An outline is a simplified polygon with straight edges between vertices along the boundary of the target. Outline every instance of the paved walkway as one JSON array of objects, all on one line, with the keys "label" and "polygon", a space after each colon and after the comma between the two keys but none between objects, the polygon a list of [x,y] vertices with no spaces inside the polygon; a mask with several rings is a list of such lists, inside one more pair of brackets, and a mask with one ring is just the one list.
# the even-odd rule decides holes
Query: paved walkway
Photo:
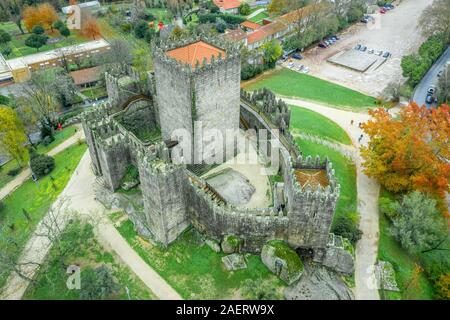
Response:
[{"label": "paved walkway", "polygon": [[[26,181],[31,176],[31,172],[30,168],[26,168],[21,172],[12,180],[8,183],[2,188],[0,190],[0,201],[16,189]],[[53,156],[81,140],[84,139],[84,133],[82,129],[81,125],[77,125],[77,132],[72,136],[51,150],[46,154]]]},{"label": "paved walkway", "polygon": [[[379,186],[376,181],[366,176],[362,171],[360,152],[354,158],[356,163],[357,171],[358,212],[360,213],[360,229],[363,233],[361,240],[357,243],[356,250],[355,273],[355,283],[356,281],[355,296],[357,300],[379,300],[379,295],[375,285],[374,268],[377,258],[379,232],[378,211],[378,206]],[[332,108],[312,102],[296,99],[282,98],[285,102],[291,105],[300,106],[318,113],[334,121],[348,133],[357,151],[361,145],[367,144],[367,137],[364,137],[360,144],[357,140],[362,133],[362,130],[358,127],[358,123],[366,122],[370,117],[367,113],[359,113]],[[353,119],[354,125],[350,124]]]},{"label": "paved walkway", "polygon": [[[115,228],[110,220],[106,217],[104,208],[95,198],[95,176],[90,169],[91,161],[88,150],[86,151],[69,182],[54,204],[53,208],[57,208],[59,203],[63,203],[61,213],[54,219],[55,215],[47,214],[38,225],[35,233],[27,243],[18,262],[23,263],[32,262],[42,264],[53,243],[46,237],[38,236],[46,231],[46,225],[51,224],[52,220],[56,220],[59,227],[64,228],[68,215],[75,212],[97,221],[96,226],[96,234],[101,244],[108,248],[112,248],[123,262],[136,274],[159,299],[181,299],[178,293],[172,288],[151,268],[137,254]],[[2,299],[21,299],[30,283],[14,273],[10,276],[4,289]],[[38,266],[35,264],[25,266],[22,270],[28,277],[32,278],[38,270]]]}]

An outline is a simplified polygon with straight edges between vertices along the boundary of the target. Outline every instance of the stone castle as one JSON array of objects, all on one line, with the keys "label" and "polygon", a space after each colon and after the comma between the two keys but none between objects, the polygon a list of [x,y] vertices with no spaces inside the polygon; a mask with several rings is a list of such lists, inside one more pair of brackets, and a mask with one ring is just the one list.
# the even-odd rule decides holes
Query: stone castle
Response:
[{"label": "stone castle", "polygon": [[[164,245],[169,245],[189,226],[195,227],[204,237],[219,242],[231,235],[238,240],[238,251],[258,253],[268,240],[282,240],[294,249],[308,251],[315,261],[326,264],[330,238],[330,228],[339,195],[339,185],[336,180],[331,162],[325,159],[302,156],[289,132],[290,113],[287,105],[266,89],[249,93],[240,90],[240,54],[237,48],[223,40],[199,38],[155,45],[152,51],[154,70],[148,74],[142,86],[142,77],[130,68],[120,76],[105,75],[110,101],[83,114],[82,120],[95,174],[101,178],[105,186],[112,191],[119,189],[130,165],[137,167],[143,200],[143,209],[130,217],[141,236]],[[265,208],[240,208],[229,203],[208,182],[200,177],[200,172],[208,166],[204,163],[192,164],[180,163],[179,159],[196,158],[196,152],[202,153],[203,159],[214,156],[214,149],[196,138],[197,132],[208,129],[215,129],[221,132],[238,128],[256,130],[266,129],[269,133],[266,141],[260,141],[259,134],[257,144],[278,141],[280,165],[279,174],[284,180],[273,185],[273,205]],[[202,144],[201,148],[192,148],[192,154],[181,154],[180,146],[185,142],[174,139],[173,131],[182,128],[192,136],[189,144]],[[234,144],[224,144],[225,151],[236,153]]]}]

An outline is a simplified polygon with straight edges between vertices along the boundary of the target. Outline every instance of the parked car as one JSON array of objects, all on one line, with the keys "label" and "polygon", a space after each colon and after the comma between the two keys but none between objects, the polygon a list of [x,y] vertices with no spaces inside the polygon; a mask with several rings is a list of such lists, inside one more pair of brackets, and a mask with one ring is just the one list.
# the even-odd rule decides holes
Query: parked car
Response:
[{"label": "parked car", "polygon": [[367,24],[369,21],[367,17],[363,17],[360,21],[360,22],[365,23]]},{"label": "parked car", "polygon": [[361,44],[357,44],[354,49],[356,50],[360,50],[362,46]]},{"label": "parked car", "polygon": [[364,52],[368,49],[367,48],[366,46],[361,46],[360,51]]},{"label": "parked car", "polygon": [[425,100],[427,104],[430,104],[434,102],[434,99],[432,95],[430,94],[427,95]]},{"label": "parked car", "polygon": [[387,51],[383,54],[384,59],[385,58],[389,58],[391,55],[391,53]]},{"label": "parked car", "polygon": [[303,56],[301,54],[297,53],[296,53],[292,55],[292,58],[299,60],[303,59]]},{"label": "parked car", "polygon": [[300,71],[302,71],[304,67],[304,65],[299,65],[301,66],[298,66],[297,70]]},{"label": "parked car", "polygon": [[381,8],[380,8],[379,12],[382,14],[384,14],[388,11],[383,7]]},{"label": "parked car", "polygon": [[441,77],[442,75],[444,70],[440,70],[437,75],[437,77]]},{"label": "parked car", "polygon": [[391,10],[395,8],[395,6],[393,4],[389,3],[388,3],[384,5],[384,8],[388,10]]},{"label": "parked car", "polygon": [[369,54],[373,54],[374,53],[374,49],[369,49],[368,52]]},{"label": "parked car", "polygon": [[331,38],[333,38],[335,40],[340,40],[340,37],[337,35],[332,35]]},{"label": "parked car", "polygon": [[322,42],[321,42],[317,45],[321,48],[327,48],[328,46],[326,43]]},{"label": "parked car", "polygon": [[304,67],[303,72],[304,73],[309,73],[310,69],[308,67]]},{"label": "parked car", "polygon": [[375,55],[380,56],[382,56],[383,52],[382,50],[379,50],[375,52]]}]

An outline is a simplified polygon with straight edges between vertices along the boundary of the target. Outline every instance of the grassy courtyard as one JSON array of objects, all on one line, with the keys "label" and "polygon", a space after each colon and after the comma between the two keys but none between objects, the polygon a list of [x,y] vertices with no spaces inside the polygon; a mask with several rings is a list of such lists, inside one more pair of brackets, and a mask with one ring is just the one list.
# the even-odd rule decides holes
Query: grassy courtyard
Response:
[{"label": "grassy courtyard", "polygon": [[267,11],[265,11],[258,13],[258,14],[248,20],[259,24],[262,24],[262,20],[270,17],[269,16],[267,13]]},{"label": "grassy courtyard", "polygon": [[[24,34],[12,35],[12,40],[7,44],[12,48],[12,53],[5,58],[10,59],[20,57],[32,54],[56,49],[85,42],[90,41],[90,40],[81,35],[77,30],[71,30],[71,35],[66,38],[60,35],[58,31],[54,31],[52,34],[49,30],[46,34],[49,38],[49,40],[58,41],[51,44],[47,44],[43,46],[37,50],[34,48],[29,47],[25,45],[25,41],[31,34]],[[3,29],[1,25],[0,24],[0,29]]]},{"label": "grassy courtyard", "polygon": [[[84,143],[74,145],[66,149],[55,156],[55,168],[50,174],[41,179],[36,183],[30,179],[28,180],[3,200],[4,207],[0,212],[0,225],[2,226],[0,238],[4,239],[8,238],[13,240],[7,249],[13,254],[18,256],[26,242],[32,234],[37,225],[66,185],[85,151],[87,147]],[[4,284],[8,275],[7,270],[0,270],[0,289]],[[24,209],[31,219],[27,220]]]},{"label": "grassy courtyard", "polygon": [[300,99],[317,102],[331,106],[356,111],[363,111],[370,107],[375,107],[375,98],[363,94],[339,85],[308,75],[290,70],[286,68],[281,68],[264,74],[254,80],[250,81],[243,85],[243,88],[247,90],[253,90],[265,87],[280,95],[287,97]]},{"label": "grassy courtyard", "polygon": [[[45,262],[36,277],[36,282],[30,285],[24,295],[24,299],[43,300],[75,300],[80,299],[80,294],[83,289],[85,275],[93,269],[101,265],[107,266],[118,285],[118,291],[113,294],[107,299],[116,299],[127,300],[128,296],[125,288],[129,289],[131,300],[145,300],[154,299],[155,297],[139,279],[126,267],[122,265],[112,253],[106,251],[95,239],[92,226],[77,221],[70,225],[61,238],[61,242],[63,246],[70,246],[76,244],[64,258],[64,266],[61,265],[59,253],[55,248],[52,248]],[[68,276],[65,268],[70,265],[76,265],[80,267],[81,273],[81,290],[74,289],[70,291],[67,287],[66,283]]]},{"label": "grassy courtyard", "polygon": [[295,139],[303,155],[309,155],[314,156],[318,155],[322,157],[328,156],[333,165],[336,177],[341,187],[339,201],[338,199],[334,220],[343,215],[350,216],[355,223],[359,219],[356,211],[357,207],[357,198],[356,175],[356,168],[354,164],[343,156],[340,153],[325,146],[308,141],[306,141],[299,139]]},{"label": "grassy courtyard", "polygon": [[295,106],[290,106],[291,114],[291,121],[290,126],[294,133],[296,132],[318,136],[322,138],[345,144],[349,145],[351,144],[351,140],[347,133],[338,125],[331,120],[317,113],[307,109]]},{"label": "grassy courtyard", "polygon": [[126,220],[117,228],[121,234],[141,257],[153,268],[185,299],[226,299],[241,298],[240,289],[244,280],[251,279],[266,282],[269,286],[278,289],[279,294],[285,285],[265,267],[259,256],[251,255],[247,256],[247,269],[230,272],[225,270],[221,258],[226,254],[216,253],[201,240],[199,234],[193,229],[188,230],[166,249],[153,245],[139,237],[134,230],[131,220]]}]

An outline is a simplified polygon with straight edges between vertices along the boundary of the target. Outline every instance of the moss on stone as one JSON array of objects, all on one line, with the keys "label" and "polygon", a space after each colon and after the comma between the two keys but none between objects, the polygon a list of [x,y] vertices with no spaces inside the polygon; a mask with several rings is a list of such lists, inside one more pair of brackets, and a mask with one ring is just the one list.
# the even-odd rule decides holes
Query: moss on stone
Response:
[{"label": "moss on stone", "polygon": [[275,249],[275,256],[281,259],[286,261],[288,270],[289,273],[298,272],[302,272],[304,268],[303,264],[300,258],[296,252],[287,244],[283,241],[277,240],[271,240],[266,243]]}]

